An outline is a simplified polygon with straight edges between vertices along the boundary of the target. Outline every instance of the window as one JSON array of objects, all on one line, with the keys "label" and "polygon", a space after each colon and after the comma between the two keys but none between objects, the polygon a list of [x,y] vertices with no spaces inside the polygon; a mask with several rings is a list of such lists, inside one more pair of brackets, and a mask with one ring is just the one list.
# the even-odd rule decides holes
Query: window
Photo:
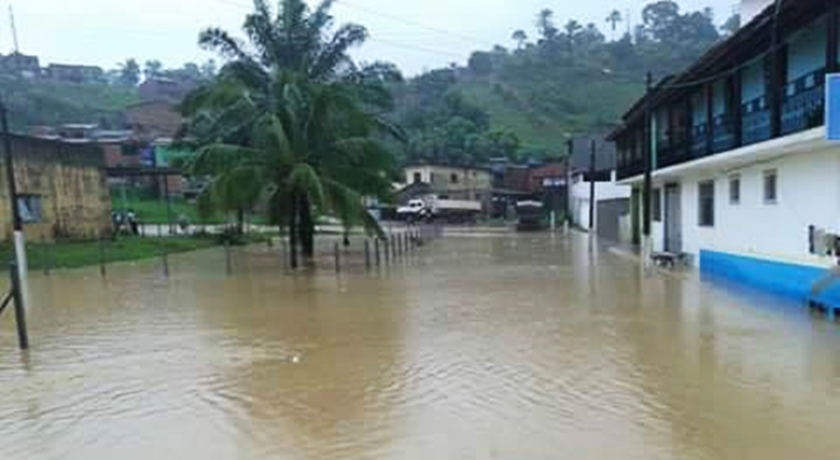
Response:
[{"label": "window", "polygon": [[417,184],[422,182],[422,177],[420,172],[415,172],[413,175],[413,183]]},{"label": "window", "polygon": [[450,176],[450,181],[452,184],[456,184],[459,182],[459,178],[457,174],[456,173],[452,173]]},{"label": "window", "polygon": [[40,195],[18,195],[18,204],[20,215],[24,224],[42,223],[42,200]]},{"label": "window", "polygon": [[651,202],[652,220],[656,222],[662,222],[662,201],[661,189],[653,189],[652,193]]},{"label": "window", "polygon": [[778,175],[776,170],[769,170],[764,172],[763,187],[764,204],[776,204],[778,197]]},{"label": "window", "polygon": [[715,192],[714,181],[706,181],[698,183],[698,224],[702,227],[714,227],[715,223]]},{"label": "window", "polygon": [[730,204],[735,205],[740,204],[741,194],[741,179],[739,175],[734,175],[729,178],[729,200]]}]

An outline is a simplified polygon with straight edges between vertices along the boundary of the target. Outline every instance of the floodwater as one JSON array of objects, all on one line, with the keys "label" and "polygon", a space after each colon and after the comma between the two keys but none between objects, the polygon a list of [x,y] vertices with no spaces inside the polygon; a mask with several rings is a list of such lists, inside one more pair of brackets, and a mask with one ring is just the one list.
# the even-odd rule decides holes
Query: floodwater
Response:
[{"label": "floodwater", "polygon": [[688,275],[640,276],[637,264],[604,248],[590,248],[584,236],[490,235],[452,237],[434,242],[411,260],[377,274],[355,273],[282,276],[278,256],[261,247],[235,255],[235,276],[225,277],[223,255],[213,251],[172,258],[172,279],[161,280],[156,262],[111,267],[107,283],[100,280],[97,269],[66,272],[48,279],[33,275],[29,291],[32,350],[24,355],[17,350],[9,311],[0,321],[0,459],[419,459],[686,459],[837,459],[840,452],[840,327],[808,313],[802,306]]}]

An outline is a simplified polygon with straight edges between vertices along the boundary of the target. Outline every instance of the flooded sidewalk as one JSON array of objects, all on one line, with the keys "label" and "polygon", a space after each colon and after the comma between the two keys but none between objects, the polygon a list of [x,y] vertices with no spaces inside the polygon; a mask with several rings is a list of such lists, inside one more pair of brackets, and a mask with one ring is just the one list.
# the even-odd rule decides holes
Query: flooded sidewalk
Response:
[{"label": "flooded sidewalk", "polygon": [[584,235],[530,235],[466,232],[433,241],[398,263],[367,272],[359,263],[338,275],[330,269],[284,275],[278,248],[250,248],[236,252],[233,276],[226,276],[222,249],[171,257],[171,279],[162,278],[155,261],[115,265],[102,281],[96,268],[63,272],[48,278],[34,276],[29,283],[30,352],[17,351],[13,320],[5,314],[0,320],[0,458],[17,459],[340,459],[560,459],[564,458],[658,460],[837,458],[840,440],[833,432],[840,419],[840,329],[794,303],[686,274],[643,275],[638,264],[591,244]]}]

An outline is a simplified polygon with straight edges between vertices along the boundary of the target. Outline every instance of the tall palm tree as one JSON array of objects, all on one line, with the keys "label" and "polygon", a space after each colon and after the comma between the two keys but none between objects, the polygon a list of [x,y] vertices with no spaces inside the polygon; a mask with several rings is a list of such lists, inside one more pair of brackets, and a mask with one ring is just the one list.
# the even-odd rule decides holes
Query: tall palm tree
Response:
[{"label": "tall palm tree", "polygon": [[613,10],[606,19],[606,22],[611,24],[612,38],[615,41],[615,35],[617,27],[617,24],[623,21],[623,18],[621,14],[618,10]]},{"label": "tall palm tree", "polygon": [[200,43],[230,59],[212,83],[190,95],[181,106],[190,121],[190,132],[203,147],[193,165],[194,172],[214,174],[218,177],[236,170],[240,180],[261,184],[262,196],[269,198],[269,211],[278,224],[282,217],[289,229],[293,265],[297,265],[296,250],[299,241],[304,257],[311,258],[314,253],[314,212],[326,210],[333,212],[347,225],[362,223],[375,230],[379,228],[362,207],[361,194],[386,195],[389,186],[386,173],[391,156],[374,137],[378,129],[397,135],[401,132],[376,115],[390,108],[391,98],[383,83],[399,77],[393,66],[380,63],[358,69],[347,52],[364,41],[368,34],[363,27],[351,24],[341,26],[332,34],[327,34],[333,22],[329,10],[334,0],[325,0],[311,12],[302,0],[282,0],[275,16],[264,0],[254,0],[255,11],[246,17],[244,29],[249,39],[249,47],[223,30],[212,28],[201,33]]}]

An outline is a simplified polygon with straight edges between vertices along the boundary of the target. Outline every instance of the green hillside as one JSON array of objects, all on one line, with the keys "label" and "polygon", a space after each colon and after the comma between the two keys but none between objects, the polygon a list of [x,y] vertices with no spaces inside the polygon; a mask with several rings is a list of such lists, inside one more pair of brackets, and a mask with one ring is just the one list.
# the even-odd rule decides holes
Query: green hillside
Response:
[{"label": "green hillside", "polygon": [[31,125],[50,125],[62,123],[97,123],[107,126],[121,126],[121,115],[126,107],[139,101],[136,87],[129,87],[100,84],[72,84],[5,76],[0,76],[0,90],[8,106],[10,121],[13,130],[24,131]]}]

